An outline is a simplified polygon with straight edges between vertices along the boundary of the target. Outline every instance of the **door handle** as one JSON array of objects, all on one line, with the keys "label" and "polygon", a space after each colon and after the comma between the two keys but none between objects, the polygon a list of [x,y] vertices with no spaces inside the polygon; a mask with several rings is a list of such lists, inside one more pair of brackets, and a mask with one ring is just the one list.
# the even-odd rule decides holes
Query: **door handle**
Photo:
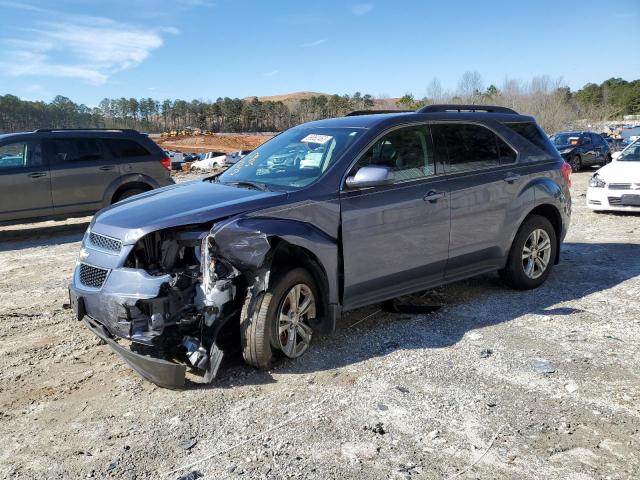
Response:
[{"label": "door handle", "polygon": [[423,196],[423,200],[432,203],[436,203],[438,199],[444,198],[446,194],[445,192],[429,191],[428,193]]},{"label": "door handle", "polygon": [[39,178],[44,177],[48,174],[45,172],[34,172],[27,175],[27,176],[31,178]]},{"label": "door handle", "polygon": [[104,166],[99,167],[99,170],[104,171],[109,171],[114,169],[114,166],[108,165]]},{"label": "door handle", "polygon": [[508,173],[504,179],[504,181],[510,184],[512,184],[516,181],[521,177],[519,174],[513,173]]}]

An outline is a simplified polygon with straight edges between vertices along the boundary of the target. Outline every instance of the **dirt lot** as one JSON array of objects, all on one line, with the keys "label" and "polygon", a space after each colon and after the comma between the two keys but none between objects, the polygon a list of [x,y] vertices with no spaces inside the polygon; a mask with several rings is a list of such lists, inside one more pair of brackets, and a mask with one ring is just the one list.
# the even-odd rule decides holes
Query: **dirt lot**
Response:
[{"label": "dirt lot", "polygon": [[297,361],[282,361],[270,372],[259,372],[244,366],[238,355],[226,359],[219,379],[209,387],[178,392],[160,389],[142,380],[64,310],[66,290],[87,219],[0,229],[0,478],[80,478],[175,479],[196,469],[207,478],[493,478],[632,479],[640,476],[640,215],[593,214],[583,205],[588,173],[574,175],[574,213],[562,260],[544,287],[525,293],[505,289],[493,274],[451,285],[426,294],[426,300],[445,306],[431,315],[382,314],[376,306],[350,312],[333,335],[316,338],[309,352]]},{"label": "dirt lot", "polygon": [[183,136],[163,138],[153,138],[163,149],[181,152],[201,153],[211,151],[219,151],[229,153],[240,150],[253,150],[263,143],[270,139],[271,135],[238,135],[227,134],[223,135],[209,135]]}]

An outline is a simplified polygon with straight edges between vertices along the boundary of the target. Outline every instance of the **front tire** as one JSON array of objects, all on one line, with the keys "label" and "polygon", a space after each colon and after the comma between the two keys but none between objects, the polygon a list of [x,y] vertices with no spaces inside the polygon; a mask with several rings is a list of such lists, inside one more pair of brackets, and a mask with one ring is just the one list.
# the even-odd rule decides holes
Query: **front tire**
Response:
[{"label": "front tire", "polygon": [[572,169],[572,172],[575,173],[580,171],[582,167],[582,164],[581,159],[579,155],[575,155],[570,159],[569,163]]},{"label": "front tire", "polygon": [[318,304],[318,291],[312,277],[308,271],[302,268],[296,268],[274,280],[268,289],[258,298],[248,295],[241,313],[240,326],[244,360],[249,364],[261,369],[268,369],[272,364],[274,355],[279,353],[291,358],[296,358],[305,353],[309,346],[313,332],[308,322],[316,316]]},{"label": "front tire", "polygon": [[499,271],[500,276],[504,283],[517,290],[525,290],[537,288],[544,283],[551,271],[556,257],[557,243],[556,232],[547,218],[537,215],[533,215],[525,220],[521,226],[513,242],[505,268]]}]

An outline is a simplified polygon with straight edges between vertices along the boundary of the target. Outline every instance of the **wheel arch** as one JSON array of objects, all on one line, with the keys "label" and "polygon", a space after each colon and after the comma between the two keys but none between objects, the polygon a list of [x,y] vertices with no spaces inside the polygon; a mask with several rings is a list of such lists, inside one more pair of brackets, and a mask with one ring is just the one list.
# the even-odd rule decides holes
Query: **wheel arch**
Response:
[{"label": "wheel arch", "polygon": [[518,227],[518,231],[524,222],[529,218],[536,215],[546,218],[551,224],[553,226],[556,237],[556,254],[554,260],[554,264],[558,264],[560,257],[560,248],[562,232],[562,216],[558,208],[552,204],[544,203],[546,204],[541,204],[532,209],[523,219]]},{"label": "wheel arch", "polygon": [[106,189],[103,198],[103,206],[106,207],[112,205],[115,200],[123,191],[132,188],[139,188],[147,191],[161,187],[153,178],[143,174],[130,174],[121,176],[114,180]]}]

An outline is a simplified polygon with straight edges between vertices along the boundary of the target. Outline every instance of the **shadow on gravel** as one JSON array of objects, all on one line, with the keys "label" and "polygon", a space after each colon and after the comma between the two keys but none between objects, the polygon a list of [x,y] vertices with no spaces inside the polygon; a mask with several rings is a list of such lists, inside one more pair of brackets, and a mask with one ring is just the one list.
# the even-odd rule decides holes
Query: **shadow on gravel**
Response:
[{"label": "shadow on gravel", "polygon": [[89,220],[85,222],[64,223],[52,225],[31,224],[27,227],[21,225],[5,227],[1,227],[0,232],[0,252],[20,250],[42,246],[47,246],[58,245],[77,242],[81,241],[84,233],[89,225]]},{"label": "shadow on gravel", "polygon": [[[561,262],[556,266],[545,284],[536,290],[526,291],[515,291],[503,286],[496,275],[484,275],[439,288],[425,295],[424,300],[443,304],[443,310],[429,315],[416,315],[385,313],[377,306],[363,308],[347,313],[334,334],[316,338],[309,352],[297,360],[285,360],[277,363],[274,368],[281,374],[307,374],[342,367],[399,350],[433,349],[450,347],[460,341],[468,331],[511,321],[527,314],[566,316],[583,311],[562,304],[595,293],[605,291],[640,275],[640,245],[615,243],[565,243],[563,247]],[[214,382],[211,387],[227,388],[231,385],[273,383],[272,377],[265,372],[250,372],[240,366],[242,359],[237,352],[229,361],[230,371],[220,370],[219,382]]]}]

